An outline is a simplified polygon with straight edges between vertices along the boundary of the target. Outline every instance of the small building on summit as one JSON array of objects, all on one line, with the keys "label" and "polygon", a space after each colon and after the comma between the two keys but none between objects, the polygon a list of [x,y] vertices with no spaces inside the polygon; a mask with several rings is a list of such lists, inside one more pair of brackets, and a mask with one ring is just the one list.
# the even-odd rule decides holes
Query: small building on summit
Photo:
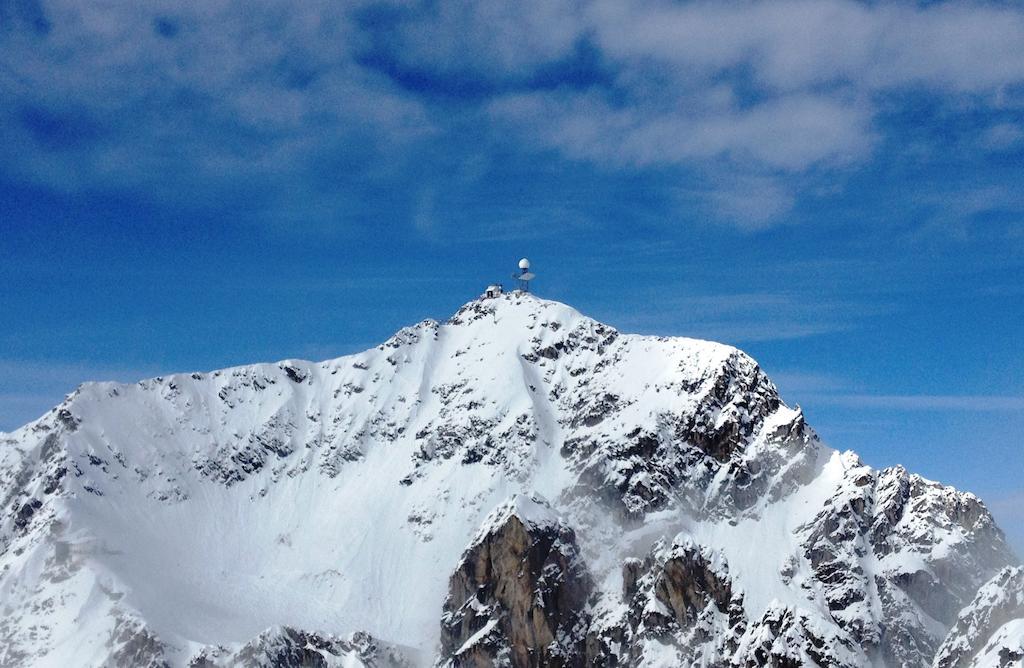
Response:
[{"label": "small building on summit", "polygon": [[[516,292],[529,292],[529,282],[536,277],[530,270],[531,265],[529,260],[525,257],[518,261],[518,271],[512,274],[512,278],[516,280]],[[490,299],[498,297],[504,294],[504,289],[501,283],[489,284],[480,299]]]}]

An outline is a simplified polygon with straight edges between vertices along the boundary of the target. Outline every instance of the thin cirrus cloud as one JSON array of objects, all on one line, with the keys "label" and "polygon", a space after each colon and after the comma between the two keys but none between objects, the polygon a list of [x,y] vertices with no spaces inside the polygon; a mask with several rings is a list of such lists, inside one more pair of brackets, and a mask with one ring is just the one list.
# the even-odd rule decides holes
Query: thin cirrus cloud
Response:
[{"label": "thin cirrus cloud", "polygon": [[779,388],[810,403],[861,410],[896,411],[937,411],[946,412],[955,411],[985,413],[1024,413],[1024,396],[1007,395],[874,394],[863,392],[863,388],[845,378],[825,373],[790,369],[774,372],[772,376]]},{"label": "thin cirrus cloud", "polygon": [[724,183],[718,182],[710,192],[704,194],[704,201],[722,217],[745,229],[754,230],[774,226],[783,215],[793,207],[795,198],[792,192],[781,186],[777,180],[767,177],[750,175],[741,177],[727,177]]},{"label": "thin cirrus cloud", "polygon": [[982,136],[982,143],[985,147],[995,151],[1004,151],[1016,146],[1024,141],[1024,128],[1014,123],[999,123],[987,129]]},{"label": "thin cirrus cloud", "polygon": [[[65,192],[124,191],[159,200],[228,203],[260,220],[361,225],[372,219],[356,203],[369,182],[404,200],[410,228],[436,233],[414,181],[422,176],[422,164],[444,154],[454,163],[473,154],[557,155],[568,163],[587,162],[614,174],[667,170],[698,190],[713,217],[752,230],[778,224],[809,194],[807,176],[823,171],[846,175],[871,164],[894,131],[887,118],[910,92],[952,105],[967,95],[972,111],[996,114],[1018,104],[1024,76],[1024,10],[994,3],[867,3],[850,0],[722,2],[461,2],[235,3],[161,3],[159,9],[122,0],[99,4],[27,0],[0,10],[0,143],[0,175]],[[997,118],[980,133],[977,150],[1005,151],[1021,143],[1017,125]],[[757,206],[736,197],[749,184]]]},{"label": "thin cirrus cloud", "polygon": [[1019,396],[979,395],[880,395],[858,394],[823,394],[814,397],[815,402],[861,409],[868,409],[916,411],[951,411],[992,412],[1024,412],[1024,397]]},{"label": "thin cirrus cloud", "polygon": [[[735,344],[798,339],[825,334],[845,331],[861,326],[872,319],[892,312],[893,306],[882,303],[869,304],[863,302],[809,299],[801,293],[769,293],[706,294],[668,297],[660,294],[657,300],[661,307],[658,313],[639,316],[633,313],[610,314],[608,319],[623,329],[654,333],[685,331],[690,336]],[[642,301],[644,297],[638,295],[636,299]]]}]

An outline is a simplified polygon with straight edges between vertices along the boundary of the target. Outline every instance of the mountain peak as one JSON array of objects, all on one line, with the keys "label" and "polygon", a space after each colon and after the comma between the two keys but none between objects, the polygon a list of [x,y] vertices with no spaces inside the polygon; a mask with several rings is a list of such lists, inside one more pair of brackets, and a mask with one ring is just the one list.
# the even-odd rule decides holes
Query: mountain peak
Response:
[{"label": "mountain peak", "polygon": [[485,294],[464,304],[446,323],[458,325],[479,322],[489,315],[494,325],[503,320],[506,325],[513,326],[520,324],[528,326],[543,322],[553,322],[566,326],[581,320],[591,320],[570,306],[560,302],[541,298],[531,293],[517,290],[490,296]]},{"label": "mountain peak", "polygon": [[[86,384],[46,416],[0,439],[0,590],[15,592],[14,615],[0,633],[0,664],[41,656],[53,665],[81,664],[81,657],[60,655],[61,647],[120,647],[133,637],[177,667],[197,657],[228,657],[310,642],[336,655],[351,651],[337,639],[362,631],[383,643],[410,645],[428,658],[440,647],[469,648],[477,620],[496,621],[485,645],[499,655],[531,628],[513,620],[537,593],[560,597],[543,568],[550,561],[595,597],[596,609],[548,618],[539,631],[576,634],[566,640],[581,662],[617,656],[643,664],[654,642],[681,664],[699,663],[694,647],[712,664],[724,664],[780,634],[800,638],[800,647],[827,647],[841,665],[865,665],[871,656],[918,667],[934,651],[959,607],[1010,557],[985,508],[951,488],[940,488],[895,469],[880,472],[824,446],[797,410],[789,408],[756,362],[731,346],[697,340],[624,334],[563,304],[521,292],[470,301],[444,323],[425,320],[365,352],[317,363],[294,360],[154,378],[134,384]],[[478,571],[461,575],[498,593],[514,574],[508,554],[539,560],[518,596],[475,600],[468,588],[451,600],[468,625],[440,628],[449,576],[469,550],[480,564],[501,564],[502,581]],[[566,547],[532,553],[526,534]],[[62,601],[69,614],[49,615],[51,601]],[[255,642],[267,628],[282,627],[270,640]],[[932,573],[960,574],[939,583]],[[669,549],[682,534],[686,549]]]}]

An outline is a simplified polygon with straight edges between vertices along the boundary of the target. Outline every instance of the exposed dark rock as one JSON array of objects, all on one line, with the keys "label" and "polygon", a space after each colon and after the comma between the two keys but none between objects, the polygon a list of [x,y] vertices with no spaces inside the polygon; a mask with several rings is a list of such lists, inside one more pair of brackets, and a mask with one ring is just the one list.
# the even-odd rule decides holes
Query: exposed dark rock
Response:
[{"label": "exposed dark rock", "polygon": [[281,367],[289,379],[296,383],[303,383],[308,377],[308,372],[292,365],[286,365]]},{"label": "exposed dark rock", "polygon": [[20,529],[25,529],[28,525],[36,511],[42,506],[42,502],[38,499],[32,498],[21,505],[16,515],[14,522],[15,526]]},{"label": "exposed dark rock", "polygon": [[709,641],[720,657],[732,655],[745,628],[742,595],[734,593],[727,567],[713,552],[684,538],[671,544],[657,543],[645,559],[627,559],[623,565],[623,596],[629,612],[617,620],[600,620],[592,625],[588,638],[588,660],[593,665],[635,665],[651,660],[643,654],[649,642],[673,648],[679,661],[701,663],[696,652]]},{"label": "exposed dark rock", "polygon": [[63,425],[68,432],[73,432],[77,430],[81,423],[81,421],[77,418],[66,408],[61,408],[57,414],[57,419],[60,424]]},{"label": "exposed dark rock", "polygon": [[673,612],[675,621],[682,629],[695,624],[698,616],[707,606],[714,605],[722,612],[728,612],[733,596],[731,581],[726,574],[712,564],[707,553],[701,551],[695,544],[685,544],[674,549],[662,565],[661,570],[654,580],[654,596]]},{"label": "exposed dark rock", "polygon": [[516,668],[543,666],[583,666],[586,623],[585,603],[593,585],[580,558],[573,529],[546,515],[551,512],[533,500],[515,499],[493,513],[484,532],[470,545],[449,583],[449,594],[445,602],[441,629],[442,657],[446,665],[484,667],[506,662]]}]

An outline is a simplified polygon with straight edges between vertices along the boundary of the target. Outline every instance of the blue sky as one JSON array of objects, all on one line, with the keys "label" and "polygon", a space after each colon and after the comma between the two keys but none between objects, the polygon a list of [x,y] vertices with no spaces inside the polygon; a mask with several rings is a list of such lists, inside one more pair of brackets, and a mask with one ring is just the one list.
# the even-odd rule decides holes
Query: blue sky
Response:
[{"label": "blue sky", "polygon": [[0,0],[0,429],[12,429],[42,413],[82,380],[121,379],[290,357],[325,358],[370,347],[399,327],[426,317],[444,318],[528,254],[537,269],[536,291],[628,331],[696,336],[734,343],[755,356],[831,445],[856,450],[873,466],[896,464],[982,495],[1024,553],[1024,158],[1024,12],[1017,3],[804,1],[748,2],[237,2],[77,3],[70,0]]}]

